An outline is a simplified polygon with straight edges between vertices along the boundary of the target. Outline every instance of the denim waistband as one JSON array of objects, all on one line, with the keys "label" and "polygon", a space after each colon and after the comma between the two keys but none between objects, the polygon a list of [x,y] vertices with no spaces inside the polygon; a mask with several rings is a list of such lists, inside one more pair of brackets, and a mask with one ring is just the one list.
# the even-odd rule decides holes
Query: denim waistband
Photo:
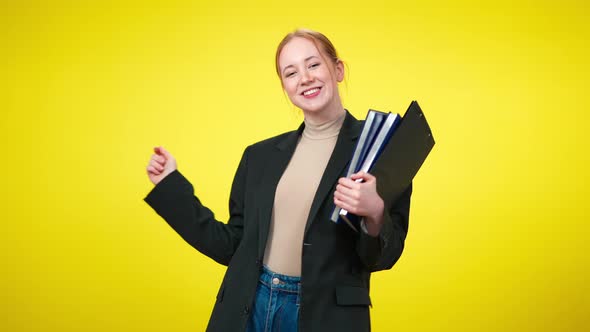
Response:
[{"label": "denim waistband", "polygon": [[289,276],[273,272],[268,267],[264,265],[262,272],[260,275],[259,281],[268,287],[274,289],[281,290],[298,293],[299,291],[301,277]]}]

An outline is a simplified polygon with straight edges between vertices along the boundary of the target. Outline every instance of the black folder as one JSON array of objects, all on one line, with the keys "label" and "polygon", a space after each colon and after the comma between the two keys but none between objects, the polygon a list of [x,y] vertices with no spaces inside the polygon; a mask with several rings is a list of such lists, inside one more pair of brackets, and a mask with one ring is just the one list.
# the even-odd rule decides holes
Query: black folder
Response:
[{"label": "black folder", "polygon": [[389,206],[396,201],[410,184],[433,147],[435,143],[431,130],[421,109],[416,101],[412,101],[401,122],[380,156],[373,168],[371,173],[377,178],[377,190],[382,199],[384,200],[385,206]]}]

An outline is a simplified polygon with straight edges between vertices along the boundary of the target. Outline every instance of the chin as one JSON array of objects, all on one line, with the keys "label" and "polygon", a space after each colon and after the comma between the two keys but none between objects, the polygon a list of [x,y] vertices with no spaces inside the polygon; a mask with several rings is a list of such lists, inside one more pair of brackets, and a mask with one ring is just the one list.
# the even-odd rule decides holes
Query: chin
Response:
[{"label": "chin", "polygon": [[302,103],[298,105],[295,106],[297,106],[302,110],[305,112],[315,113],[319,113],[328,108],[328,103],[323,102],[321,103],[315,103],[310,105],[309,103]]}]

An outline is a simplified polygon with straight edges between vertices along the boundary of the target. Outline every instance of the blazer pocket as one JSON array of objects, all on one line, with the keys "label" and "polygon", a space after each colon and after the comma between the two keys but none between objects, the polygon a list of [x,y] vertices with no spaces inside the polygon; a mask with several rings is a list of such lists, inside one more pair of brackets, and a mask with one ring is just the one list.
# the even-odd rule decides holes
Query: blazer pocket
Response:
[{"label": "blazer pocket", "polygon": [[371,306],[371,302],[369,292],[366,288],[362,287],[346,286],[336,287],[336,304],[343,306]]}]

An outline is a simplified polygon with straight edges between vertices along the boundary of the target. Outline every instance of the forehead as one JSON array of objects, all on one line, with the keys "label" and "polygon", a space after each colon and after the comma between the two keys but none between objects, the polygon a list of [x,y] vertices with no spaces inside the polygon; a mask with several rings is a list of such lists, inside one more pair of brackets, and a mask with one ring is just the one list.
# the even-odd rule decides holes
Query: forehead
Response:
[{"label": "forehead", "polygon": [[316,56],[322,58],[319,51],[313,42],[307,39],[299,37],[295,37],[284,46],[279,56],[279,67],[282,69],[290,65],[295,65],[304,61],[311,56]]}]

